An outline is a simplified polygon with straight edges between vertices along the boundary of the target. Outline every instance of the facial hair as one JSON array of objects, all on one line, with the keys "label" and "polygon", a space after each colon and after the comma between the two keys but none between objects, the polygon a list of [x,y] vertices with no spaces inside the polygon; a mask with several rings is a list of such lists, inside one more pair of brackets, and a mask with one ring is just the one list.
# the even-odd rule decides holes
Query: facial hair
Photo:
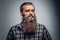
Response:
[{"label": "facial hair", "polygon": [[32,16],[33,20],[31,20],[27,19],[32,15],[27,16],[29,17],[23,18],[23,19],[22,23],[21,23],[23,31],[26,33],[33,33],[37,32],[37,25],[36,20],[36,16]]}]

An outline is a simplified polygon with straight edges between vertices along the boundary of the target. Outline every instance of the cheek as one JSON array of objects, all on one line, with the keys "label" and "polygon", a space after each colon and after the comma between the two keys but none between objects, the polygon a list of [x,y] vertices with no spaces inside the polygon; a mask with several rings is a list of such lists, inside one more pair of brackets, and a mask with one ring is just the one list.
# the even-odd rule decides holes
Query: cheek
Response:
[{"label": "cheek", "polygon": [[32,17],[33,16],[36,14],[32,13]]},{"label": "cheek", "polygon": [[22,13],[26,16],[24,17],[28,17],[29,16],[29,12],[24,12]]}]

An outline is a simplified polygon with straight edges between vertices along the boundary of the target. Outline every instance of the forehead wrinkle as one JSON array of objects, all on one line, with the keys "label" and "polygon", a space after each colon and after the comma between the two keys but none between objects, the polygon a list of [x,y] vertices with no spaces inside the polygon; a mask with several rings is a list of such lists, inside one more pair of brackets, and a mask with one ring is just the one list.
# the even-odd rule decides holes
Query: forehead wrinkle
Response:
[{"label": "forehead wrinkle", "polygon": [[26,9],[33,9],[34,11],[34,6],[32,5],[24,5],[23,8]]}]

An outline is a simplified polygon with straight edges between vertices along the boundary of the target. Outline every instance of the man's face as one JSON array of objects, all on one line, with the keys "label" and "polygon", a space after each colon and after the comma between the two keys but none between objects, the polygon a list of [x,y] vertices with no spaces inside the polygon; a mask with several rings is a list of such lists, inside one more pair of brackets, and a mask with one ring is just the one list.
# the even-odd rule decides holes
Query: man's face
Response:
[{"label": "man's face", "polygon": [[24,5],[23,8],[23,12],[22,12],[25,18],[28,18],[30,20],[34,20],[33,16],[34,18],[34,6],[32,5]]},{"label": "man's face", "polygon": [[36,17],[34,13],[34,9],[35,10],[33,5],[24,5],[23,8],[22,14],[24,15],[23,18],[24,19],[22,23],[23,29],[24,32],[28,32],[29,33],[38,31],[37,30],[37,26],[36,21]]}]

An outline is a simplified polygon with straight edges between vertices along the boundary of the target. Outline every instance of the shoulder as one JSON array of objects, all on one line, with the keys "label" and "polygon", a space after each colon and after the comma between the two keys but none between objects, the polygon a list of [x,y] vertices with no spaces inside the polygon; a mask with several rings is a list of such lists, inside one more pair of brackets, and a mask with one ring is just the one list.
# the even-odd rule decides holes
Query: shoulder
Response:
[{"label": "shoulder", "polygon": [[19,27],[21,30],[21,25],[19,24],[17,24],[13,26],[9,29],[12,30],[17,30]]},{"label": "shoulder", "polygon": [[48,30],[45,25],[41,24],[38,23],[38,29],[39,31],[44,33],[47,32],[48,32]]},{"label": "shoulder", "polygon": [[47,28],[45,26],[45,25],[38,23],[37,22],[38,28],[43,29]]}]

